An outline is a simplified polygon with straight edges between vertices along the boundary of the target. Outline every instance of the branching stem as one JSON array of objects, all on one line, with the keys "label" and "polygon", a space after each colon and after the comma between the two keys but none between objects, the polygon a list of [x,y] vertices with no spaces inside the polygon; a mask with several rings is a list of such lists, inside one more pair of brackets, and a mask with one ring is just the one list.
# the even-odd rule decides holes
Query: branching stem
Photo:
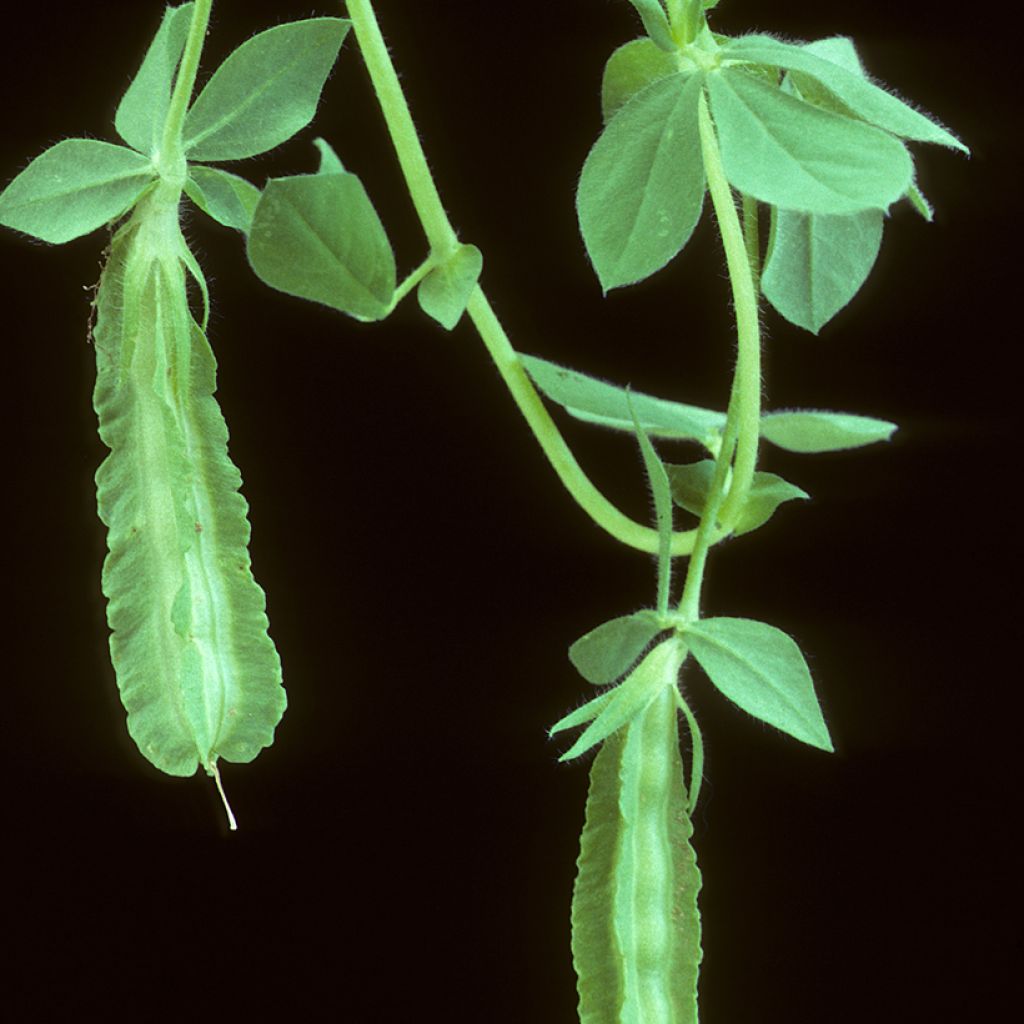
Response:
[{"label": "branching stem", "polygon": [[[656,531],[631,519],[614,506],[586,476],[543,404],[484,292],[477,286],[466,309],[508,389],[562,483],[593,520],[623,544],[651,553],[658,552],[659,541]],[[434,255],[441,258],[458,243],[440,198],[391,59],[380,31],[370,0],[347,0],[348,13],[414,205]],[[697,530],[673,533],[671,551],[674,556],[690,555],[696,541]],[[727,534],[713,526],[708,532],[707,543],[713,543]]]},{"label": "branching stem", "polygon": [[709,494],[703,511],[679,609],[682,616],[691,621],[699,617],[700,596],[707,555],[717,529],[728,532],[734,527],[744,507],[756,467],[761,416],[761,360],[757,297],[750,257],[731,189],[725,176],[714,126],[703,94],[699,103],[699,125],[703,162],[725,252],[732,291],[737,332],[737,358],[726,425]]}]

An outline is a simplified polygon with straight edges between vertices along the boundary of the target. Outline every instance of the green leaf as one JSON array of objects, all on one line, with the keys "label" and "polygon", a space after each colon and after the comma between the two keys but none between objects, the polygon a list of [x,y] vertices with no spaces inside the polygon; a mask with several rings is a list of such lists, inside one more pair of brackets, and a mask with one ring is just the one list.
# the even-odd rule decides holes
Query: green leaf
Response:
[{"label": "green leaf", "polygon": [[734,39],[723,48],[722,57],[726,60],[771,65],[810,76],[827,89],[852,113],[867,122],[903,138],[939,144],[968,152],[967,148],[951,134],[932,120],[870,81],[861,73],[851,70],[846,60],[835,61],[836,52],[834,43],[827,54],[817,53],[811,48],[784,43],[769,36],[754,34]]},{"label": "green leaf", "polygon": [[640,38],[625,43],[614,51],[605,65],[602,82],[602,116],[605,124],[634,96],[655,81],[675,74],[680,71],[678,54],[670,54],[661,49],[649,38]]},{"label": "green leaf", "polygon": [[386,233],[360,180],[348,172],[270,179],[257,206],[248,238],[247,253],[254,272],[268,285],[289,294],[322,303],[363,320],[377,320],[387,315],[395,288],[395,261]]},{"label": "green leaf", "polygon": [[[796,499],[806,499],[810,496],[806,492],[773,473],[757,471],[754,475],[746,502],[733,530],[733,534],[738,536],[751,531],[766,523],[782,503]],[[712,459],[691,464],[666,466],[671,484],[673,501],[699,518],[703,514],[716,465]]]},{"label": "green leaf", "polygon": [[188,178],[185,185],[185,192],[193,202],[210,217],[223,225],[247,233],[250,229],[254,212],[260,198],[260,190],[246,180],[217,168],[206,167],[202,165],[190,165]]},{"label": "green leaf", "polygon": [[314,144],[320,152],[321,156],[320,165],[317,174],[322,174],[344,173],[345,171],[343,164],[332,147],[323,138],[317,138],[313,140]]},{"label": "green leaf", "polygon": [[136,75],[122,99],[115,114],[115,128],[122,139],[141,153],[153,156],[159,149],[169,106],[174,77],[183,52],[195,4],[190,2],[177,7],[166,7],[161,24]]},{"label": "green leaf", "polygon": [[590,151],[583,168],[577,191],[577,209],[582,237],[604,291],[643,280],[667,264],[687,243],[700,217],[706,188],[698,130],[697,107],[702,81],[701,74],[677,74],[657,81],[638,93],[618,111]]},{"label": "green leaf", "polygon": [[888,440],[897,428],[895,424],[880,419],[845,413],[814,410],[793,410],[768,413],[761,419],[761,434],[764,439],[784,449],[799,453],[815,453],[850,449]]},{"label": "green leaf", "polygon": [[672,496],[675,503],[687,511],[700,518],[706,505],[716,465],[714,460],[706,459],[695,463],[666,465],[666,470],[669,478]]},{"label": "green leaf", "polygon": [[184,142],[189,160],[217,161],[247,158],[271,149],[293,136],[312,120],[324,84],[351,23],[339,18],[316,18],[277,26],[261,33],[239,46],[214,73],[187,114],[184,127]]},{"label": "green leaf", "polygon": [[461,317],[482,271],[483,255],[475,245],[462,244],[440,265],[433,268],[420,283],[417,290],[417,297],[422,310],[448,330],[453,330]]},{"label": "green leaf", "polygon": [[657,634],[664,630],[659,615],[650,608],[610,620],[596,627],[575,642],[569,649],[569,658],[578,671],[588,682],[598,685],[612,684],[630,669]]},{"label": "green leaf", "polygon": [[660,0],[628,0],[640,15],[645,30],[652,41],[656,45],[663,51],[674,53],[678,50],[672,36],[667,17]]},{"label": "green leaf", "polygon": [[155,171],[149,159],[125,147],[89,139],[68,139],[55,145],[33,160],[0,194],[0,224],[52,243],[62,243],[86,234],[118,218],[131,208],[155,177]]},{"label": "green leaf", "polygon": [[800,44],[799,48],[822,59],[839,66],[849,72],[863,78],[867,77],[853,40],[848,37],[835,36]]},{"label": "green leaf", "polygon": [[883,215],[880,210],[867,210],[843,216],[802,213],[773,207],[771,243],[762,275],[762,291],[771,304],[789,321],[815,334],[854,297],[866,279],[876,260],[882,239]]},{"label": "green leaf", "polygon": [[630,402],[645,432],[650,436],[672,439],[690,439],[709,444],[725,426],[726,415],[714,411],[661,399],[630,390],[627,397],[627,389],[593,378],[534,356],[520,354],[519,358],[539,389],[550,399],[578,419],[613,429],[634,432]]},{"label": "green leaf", "polygon": [[701,880],[691,842],[692,828],[688,814],[673,694],[666,691],[626,730],[608,738],[593,763],[572,906],[572,954],[578,982],[580,1024],[618,1024],[660,1020],[672,1024],[697,1024],[697,981],[701,952],[697,897]]},{"label": "green leaf", "polygon": [[850,214],[866,209],[885,209],[904,194],[912,182],[912,163],[904,145],[887,133],[862,122],[811,106],[739,68],[726,68],[707,75],[711,108],[719,135],[724,169],[730,182],[744,194],[787,209],[820,214]]},{"label": "green leaf", "polygon": [[919,189],[916,184],[912,184],[907,194],[907,198],[919,215],[929,222],[933,221],[933,209],[930,203]]},{"label": "green leaf", "polygon": [[617,691],[612,689],[606,691],[591,699],[573,711],[564,716],[549,729],[549,736],[553,736],[558,733],[591,721],[598,716],[614,697]]},{"label": "green leaf", "polygon": [[699,621],[686,628],[684,638],[693,654],[712,682],[724,695],[753,716],[812,746],[828,751],[833,748],[821,711],[806,662],[795,641],[782,631],[764,623],[739,618],[712,618]]},{"label": "green leaf", "polygon": [[660,692],[674,685],[680,668],[686,656],[686,647],[674,636],[654,647],[613,691],[613,695],[571,748],[559,758],[561,762],[580,756],[640,714]]},{"label": "green leaf", "polygon": [[788,501],[800,499],[806,500],[810,497],[803,489],[792,484],[774,473],[756,471],[745,504],[733,530],[735,537],[747,533],[763,525],[772,517],[779,506]]}]

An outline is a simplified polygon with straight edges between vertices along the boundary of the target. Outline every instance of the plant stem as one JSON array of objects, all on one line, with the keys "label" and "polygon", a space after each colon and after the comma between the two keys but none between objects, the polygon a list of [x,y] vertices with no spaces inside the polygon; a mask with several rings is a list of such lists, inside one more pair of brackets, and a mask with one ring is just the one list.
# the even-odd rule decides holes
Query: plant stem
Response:
[{"label": "plant stem", "polygon": [[385,44],[371,3],[366,0],[348,0],[347,7],[365,64],[369,73],[386,121],[409,193],[433,253],[441,258],[457,245],[457,238],[442,204],[431,173],[403,91]]},{"label": "plant stem", "polygon": [[760,292],[760,250],[759,209],[757,200],[745,194],[742,198],[742,224],[747,256],[754,288],[755,296]]},{"label": "plant stem", "polygon": [[176,78],[165,122],[161,148],[161,169],[173,175],[180,174],[182,186],[184,185],[185,161],[182,145],[182,135],[185,117],[195,82],[212,6],[212,0],[196,0],[188,35]]},{"label": "plant stem", "polygon": [[[651,553],[658,553],[659,539],[657,532],[641,525],[626,516],[601,493],[584,473],[555,425],[507,337],[484,292],[478,286],[470,298],[467,309],[502,378],[534,433],[537,440],[555,471],[569,492],[594,521],[624,544]],[[671,552],[674,556],[690,554],[696,537],[696,530],[673,533]]]},{"label": "plant stem", "polygon": [[[746,240],[738,217],[732,192],[723,170],[714,127],[703,94],[699,103],[699,127],[704,166],[724,248],[733,296],[737,333],[737,358],[726,424],[708,497],[701,518],[679,608],[684,619],[692,621],[699,617],[700,596],[707,555],[716,528],[729,532],[735,525],[743,509],[756,467],[760,427],[761,393],[761,353],[756,291]],[[734,453],[733,472],[727,488],[727,472]]]},{"label": "plant stem", "polygon": [[[652,554],[659,550],[658,532],[631,519],[611,503],[586,476],[551,418],[481,287],[475,288],[466,309],[508,389],[560,480],[577,502],[595,522],[622,543]],[[396,73],[369,0],[348,0],[347,9],[414,205],[432,249],[440,258],[458,243],[439,196]],[[673,534],[671,551],[674,557],[691,553],[698,533],[696,529]],[[708,538],[710,544],[726,534],[715,528]]]}]

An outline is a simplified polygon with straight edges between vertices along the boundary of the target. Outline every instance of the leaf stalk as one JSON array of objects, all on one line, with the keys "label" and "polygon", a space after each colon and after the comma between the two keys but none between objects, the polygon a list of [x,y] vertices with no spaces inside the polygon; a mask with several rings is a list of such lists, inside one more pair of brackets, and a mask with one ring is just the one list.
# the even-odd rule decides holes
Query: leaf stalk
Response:
[{"label": "leaf stalk", "polygon": [[182,140],[185,117],[195,84],[200,59],[208,26],[213,0],[197,0],[195,6],[181,62],[178,69],[164,126],[160,155],[160,175],[171,180],[183,189],[185,181],[186,166]]}]

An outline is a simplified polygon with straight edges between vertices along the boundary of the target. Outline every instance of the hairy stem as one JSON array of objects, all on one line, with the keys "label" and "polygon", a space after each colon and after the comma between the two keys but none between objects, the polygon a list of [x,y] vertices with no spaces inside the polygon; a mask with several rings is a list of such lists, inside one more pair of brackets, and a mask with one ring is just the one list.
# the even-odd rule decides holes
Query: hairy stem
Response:
[{"label": "hairy stem", "polygon": [[[475,288],[466,309],[516,403],[562,483],[577,502],[595,522],[622,543],[652,554],[659,550],[658,532],[627,517],[595,487],[578,463],[543,404],[482,289]],[[348,13],[414,205],[434,254],[441,257],[458,242],[439,196],[393,64],[380,31],[370,0],[347,0]],[[673,533],[671,552],[674,556],[686,555],[693,551],[697,530]],[[707,539],[711,544],[726,534],[714,528]]]},{"label": "hairy stem", "polygon": [[755,297],[760,292],[760,250],[759,209],[757,200],[749,196],[742,196],[742,210],[743,216],[742,223],[747,255],[754,287]]},{"label": "hairy stem", "polygon": [[182,135],[185,118],[195,83],[199,63],[211,12],[212,0],[196,0],[188,35],[176,78],[165,122],[161,148],[161,163],[165,172],[180,173],[183,187],[185,172],[185,162],[182,144]]},{"label": "hairy stem", "polygon": [[[698,619],[700,595],[708,550],[716,529],[731,531],[743,509],[756,467],[761,415],[761,352],[756,291],[750,257],[731,189],[725,177],[713,123],[703,94],[699,104],[699,126],[703,160],[725,254],[732,291],[737,332],[737,358],[726,426],[713,480],[701,519],[679,609],[685,619]],[[727,473],[732,459],[732,477]]]}]

